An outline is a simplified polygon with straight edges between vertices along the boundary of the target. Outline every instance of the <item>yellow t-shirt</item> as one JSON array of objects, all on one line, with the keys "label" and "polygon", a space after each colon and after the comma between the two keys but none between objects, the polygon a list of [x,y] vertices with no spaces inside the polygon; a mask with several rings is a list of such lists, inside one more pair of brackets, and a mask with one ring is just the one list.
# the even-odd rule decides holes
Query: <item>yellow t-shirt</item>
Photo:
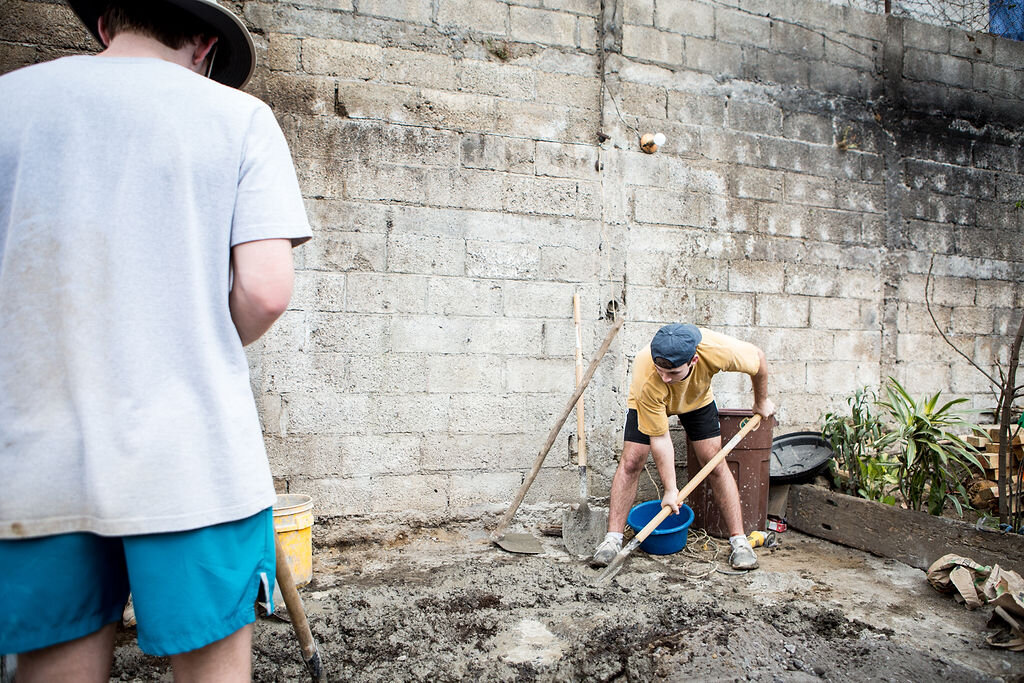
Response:
[{"label": "yellow t-shirt", "polygon": [[752,376],[760,369],[760,359],[757,347],[747,342],[700,327],[702,338],[697,348],[698,361],[687,380],[667,386],[656,372],[649,344],[638,353],[634,361],[627,405],[638,412],[639,431],[648,436],[660,436],[668,432],[668,416],[690,412],[706,406],[714,400],[711,384],[712,377],[720,371],[742,372]]}]

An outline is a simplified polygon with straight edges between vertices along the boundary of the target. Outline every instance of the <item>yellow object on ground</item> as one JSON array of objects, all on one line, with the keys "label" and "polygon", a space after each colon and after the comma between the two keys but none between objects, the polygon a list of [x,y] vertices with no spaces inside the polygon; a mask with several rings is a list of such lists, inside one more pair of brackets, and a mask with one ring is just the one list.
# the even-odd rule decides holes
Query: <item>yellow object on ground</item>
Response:
[{"label": "yellow object on ground", "polygon": [[273,508],[274,526],[276,534],[297,587],[308,584],[312,577],[312,552],[311,531],[314,521],[312,510],[313,504],[311,496],[296,494],[279,494]]},{"label": "yellow object on ground", "polygon": [[760,531],[755,530],[749,534],[748,539],[752,547],[754,548],[763,546],[765,543],[766,537],[764,533]]}]

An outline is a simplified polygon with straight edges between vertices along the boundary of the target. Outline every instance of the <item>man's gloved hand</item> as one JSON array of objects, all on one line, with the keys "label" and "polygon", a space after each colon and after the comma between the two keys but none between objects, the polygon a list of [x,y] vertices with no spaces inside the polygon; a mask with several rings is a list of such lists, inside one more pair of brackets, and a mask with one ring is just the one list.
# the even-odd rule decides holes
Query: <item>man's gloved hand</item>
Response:
[{"label": "man's gloved hand", "polygon": [[679,493],[678,489],[674,488],[666,489],[665,494],[662,499],[662,507],[669,506],[672,510],[673,514],[678,514],[680,509],[679,503],[677,501]]}]

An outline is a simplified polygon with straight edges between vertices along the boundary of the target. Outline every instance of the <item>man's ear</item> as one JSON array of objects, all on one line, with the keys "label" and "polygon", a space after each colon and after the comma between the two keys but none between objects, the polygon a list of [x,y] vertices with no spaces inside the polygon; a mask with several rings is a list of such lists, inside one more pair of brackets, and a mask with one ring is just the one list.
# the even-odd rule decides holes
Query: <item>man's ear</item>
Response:
[{"label": "man's ear", "polygon": [[194,43],[195,47],[193,53],[192,60],[193,66],[198,66],[203,63],[218,40],[218,36],[199,36]]},{"label": "man's ear", "polygon": [[97,22],[97,28],[99,36],[104,47],[105,48],[109,46],[111,38],[105,24],[104,17],[100,16]]}]

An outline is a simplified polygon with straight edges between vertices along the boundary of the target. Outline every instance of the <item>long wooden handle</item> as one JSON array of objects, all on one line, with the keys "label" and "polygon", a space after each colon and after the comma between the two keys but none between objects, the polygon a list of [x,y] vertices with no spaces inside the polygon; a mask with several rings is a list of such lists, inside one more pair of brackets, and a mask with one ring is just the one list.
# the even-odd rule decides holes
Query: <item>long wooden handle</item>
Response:
[{"label": "long wooden handle", "polygon": [[[575,376],[576,384],[580,384],[583,374],[583,362],[581,332],[579,295],[577,291],[573,296],[575,332]],[[584,400],[582,394],[576,404],[578,462],[581,472],[581,477],[585,477],[586,459],[586,445],[584,411]],[[587,498],[584,492],[581,497]]]},{"label": "long wooden handle", "polygon": [[[698,473],[692,478],[688,482],[677,496],[677,504],[682,504],[689,495],[727,456],[748,433],[758,427],[761,421],[761,416],[755,413],[716,455],[704,465]],[[638,545],[672,513],[672,509],[666,505],[661,510],[634,538],[630,543],[632,546]]]},{"label": "long wooden handle", "polygon": [[599,364],[625,320],[620,317],[615,322],[597,353],[591,362],[584,376],[578,385],[549,434],[536,459],[530,472],[518,492],[513,502],[491,535],[491,539],[500,539],[537,475],[545,458],[558,434],[576,403],[589,383]]},{"label": "long wooden handle", "polygon": [[298,639],[303,655],[304,662],[312,675],[314,681],[319,680],[321,665],[319,651],[313,638],[306,614],[283,549],[280,540],[275,532],[276,559],[276,578],[286,605],[294,631]]}]

